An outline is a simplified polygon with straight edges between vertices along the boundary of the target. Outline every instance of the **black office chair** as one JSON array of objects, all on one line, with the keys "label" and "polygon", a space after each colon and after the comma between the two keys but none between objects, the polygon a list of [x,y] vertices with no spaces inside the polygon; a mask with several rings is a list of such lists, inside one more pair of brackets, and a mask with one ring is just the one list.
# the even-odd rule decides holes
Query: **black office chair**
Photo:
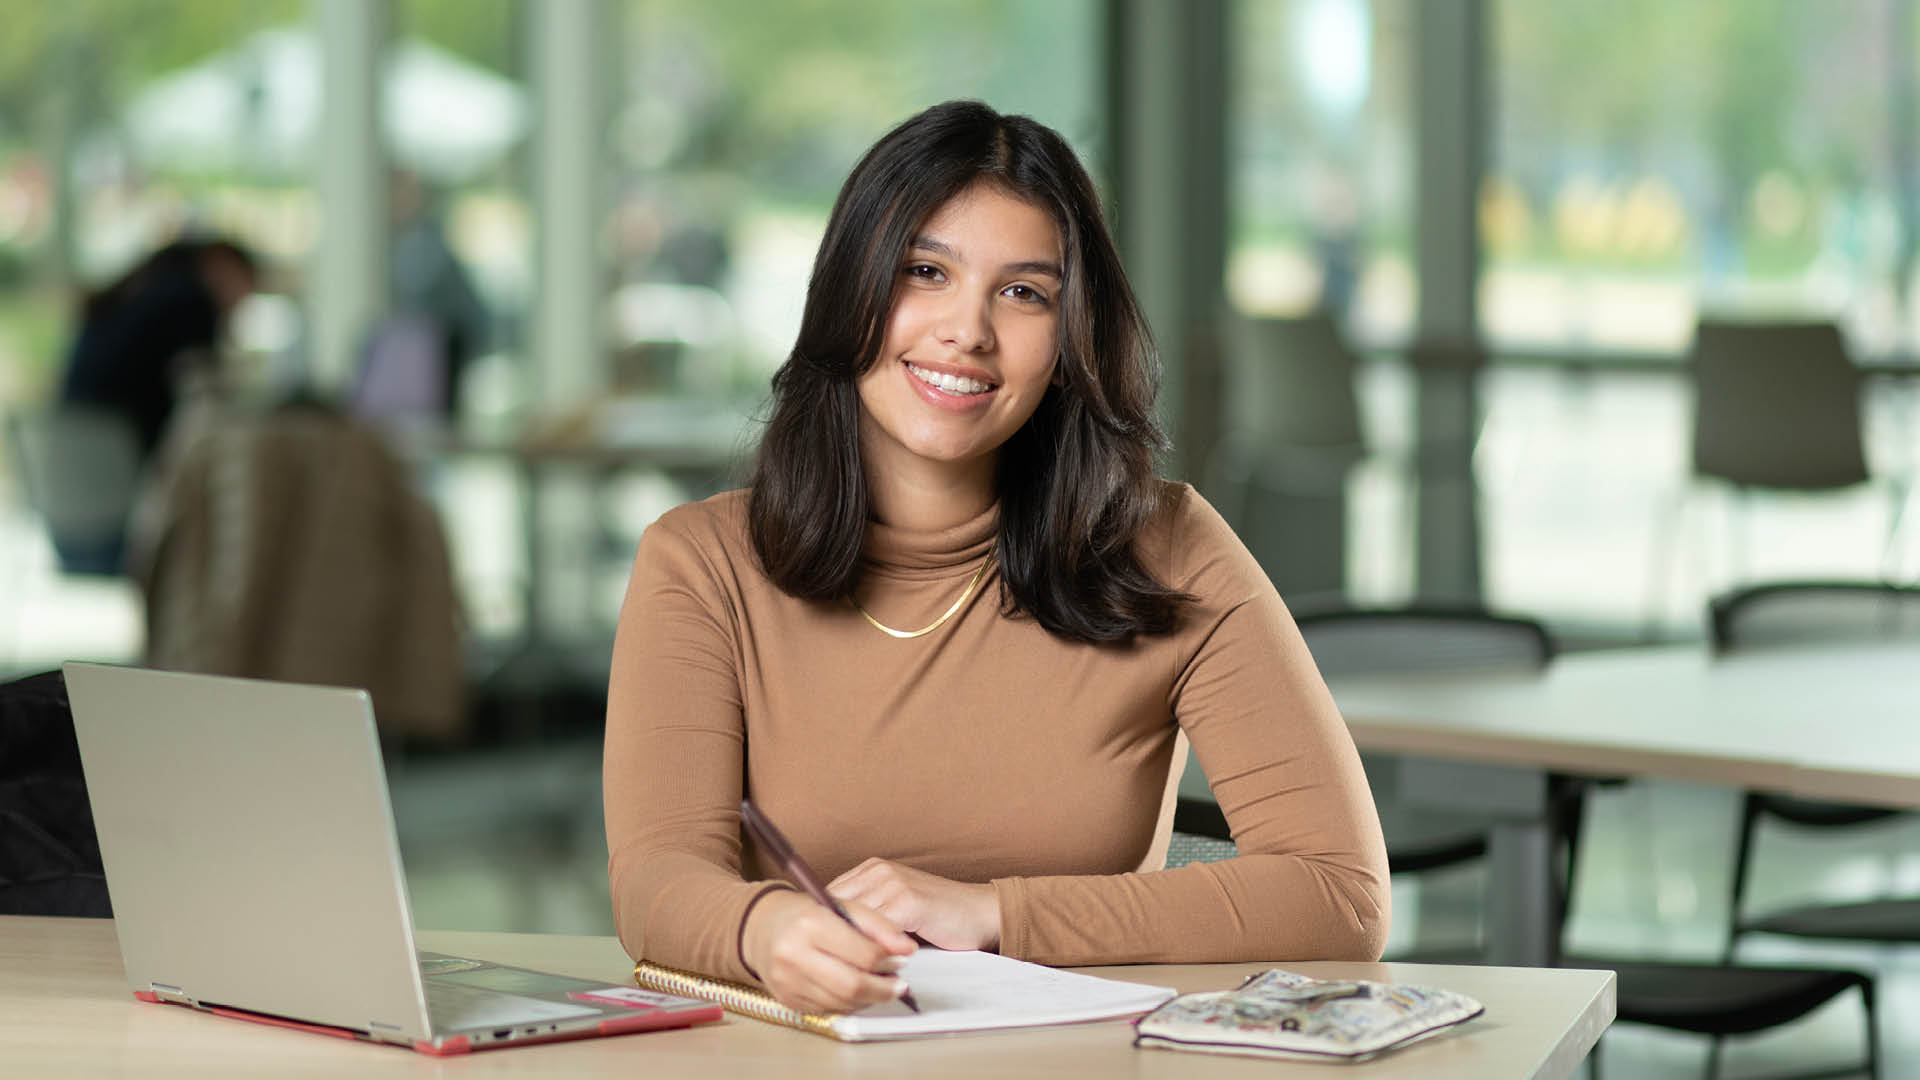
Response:
[{"label": "black office chair", "polygon": [[[1472,669],[1539,670],[1555,655],[1554,643],[1545,628],[1535,620],[1466,608],[1408,607],[1307,611],[1295,619],[1323,676]],[[1398,800],[1400,758],[1369,753],[1362,755],[1387,839],[1390,872],[1397,874],[1416,874],[1470,863],[1486,856],[1490,821],[1471,815],[1407,811]],[[1177,806],[1168,866],[1231,857],[1235,852],[1224,815],[1210,798],[1198,797],[1197,767],[1193,766]],[[1478,955],[1478,945],[1435,949],[1424,946],[1417,958],[1425,960],[1471,960]],[[1554,806],[1577,809],[1580,800],[1571,796],[1553,799]],[[1570,778],[1555,783],[1555,792],[1570,793]]]},{"label": "black office chair", "polygon": [[[1910,639],[1920,647],[1920,588],[1869,582],[1779,582],[1747,587],[1716,598],[1709,607],[1714,645],[1723,654],[1780,645]],[[1920,897],[1895,897],[1840,904],[1815,903],[1757,915],[1746,915],[1746,896],[1759,828],[1770,817],[1804,829],[1849,828],[1911,815],[1885,808],[1824,802],[1751,792],[1744,797],[1731,893],[1731,920],[1727,948],[1729,959],[1742,936],[1757,933],[1861,942],[1920,944]],[[1916,651],[1916,669],[1920,671],[1920,650]]]},{"label": "black office chair", "polygon": [[[1608,969],[1616,972],[1616,1020],[1711,1037],[1705,1076],[1718,1077],[1725,1038],[1765,1031],[1801,1020],[1850,990],[1859,990],[1864,1009],[1865,1060],[1769,1080],[1802,1080],[1863,1074],[1872,1079],[1879,1076],[1875,988],[1871,975],[1845,968],[1694,963],[1562,952],[1558,966]],[[1599,1047],[1592,1056],[1592,1079],[1600,1080]],[[1564,896],[1556,907],[1563,920],[1570,907]],[[1570,891],[1576,878],[1572,873],[1564,878]]]},{"label": "black office chair", "polygon": [[[1706,1077],[1718,1077],[1723,1039],[1769,1030],[1802,1019],[1851,989],[1859,989],[1865,1009],[1865,1060],[1793,1075],[1792,1080],[1861,1075],[1879,1077],[1873,978],[1863,973],[1846,969],[1676,963],[1613,958],[1590,955],[1563,955],[1560,966],[1609,969],[1616,972],[1616,1020],[1712,1037]],[[1600,1080],[1599,1047],[1591,1056],[1593,1080]]]},{"label": "black office chair", "polygon": [[[1742,916],[1744,890],[1757,824],[1769,814],[1805,825],[1844,825],[1884,819],[1896,812],[1879,808],[1836,805],[1757,793],[1747,793],[1734,876],[1731,926],[1725,964],[1683,964],[1584,956],[1563,957],[1566,966],[1608,967],[1618,971],[1618,1019],[1712,1037],[1707,1074],[1717,1076],[1725,1038],[1763,1031],[1800,1020],[1850,990],[1859,990],[1865,1014],[1865,1057],[1861,1063],[1820,1069],[1805,1076],[1878,1075],[1875,983],[1869,974],[1836,967],[1757,967],[1732,963],[1735,943],[1743,933],[1763,932],[1871,940],[1920,940],[1920,900],[1892,900],[1789,911],[1755,919]],[[1716,599],[1710,609],[1714,643],[1721,651],[1772,644],[1874,639],[1920,632],[1920,590],[1875,584],[1802,582],[1753,586]]]}]

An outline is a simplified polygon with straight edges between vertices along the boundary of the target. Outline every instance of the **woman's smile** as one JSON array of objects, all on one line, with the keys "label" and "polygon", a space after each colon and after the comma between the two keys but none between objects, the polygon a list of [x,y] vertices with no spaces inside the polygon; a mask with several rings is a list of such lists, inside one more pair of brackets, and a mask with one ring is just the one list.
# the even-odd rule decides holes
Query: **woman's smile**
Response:
[{"label": "woman's smile", "polygon": [[903,360],[900,365],[906,381],[925,403],[945,413],[968,414],[987,408],[995,397],[999,385],[973,369],[960,370],[948,365],[936,367],[927,362]]}]

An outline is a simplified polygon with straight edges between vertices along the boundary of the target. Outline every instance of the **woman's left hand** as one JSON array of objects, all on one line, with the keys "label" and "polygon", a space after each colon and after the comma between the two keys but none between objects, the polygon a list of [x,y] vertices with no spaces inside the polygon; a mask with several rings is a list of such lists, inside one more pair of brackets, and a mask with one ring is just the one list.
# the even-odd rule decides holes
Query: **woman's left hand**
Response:
[{"label": "woman's left hand", "polygon": [[996,892],[991,884],[971,884],[953,881],[885,859],[872,858],[830,882],[828,891],[841,900],[855,900],[880,912],[904,930],[943,950],[997,950],[1000,938],[1000,915]]}]

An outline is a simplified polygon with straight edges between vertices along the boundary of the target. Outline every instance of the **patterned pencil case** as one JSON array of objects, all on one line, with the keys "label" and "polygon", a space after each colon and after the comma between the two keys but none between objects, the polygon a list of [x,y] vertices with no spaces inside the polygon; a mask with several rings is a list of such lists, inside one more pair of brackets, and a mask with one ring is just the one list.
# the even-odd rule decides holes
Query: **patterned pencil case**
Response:
[{"label": "patterned pencil case", "polygon": [[1136,1021],[1136,1047],[1323,1061],[1363,1061],[1431,1036],[1484,1013],[1484,1006],[1466,995],[1434,988],[1358,980],[1318,980],[1276,968],[1254,976],[1236,990],[1181,995]]}]

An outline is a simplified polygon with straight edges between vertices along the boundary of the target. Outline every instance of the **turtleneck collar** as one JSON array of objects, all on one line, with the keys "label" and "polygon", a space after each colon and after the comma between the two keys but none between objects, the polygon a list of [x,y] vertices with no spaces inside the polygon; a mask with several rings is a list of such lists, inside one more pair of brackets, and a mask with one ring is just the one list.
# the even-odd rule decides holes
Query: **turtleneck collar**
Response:
[{"label": "turtleneck collar", "polygon": [[997,501],[975,517],[952,527],[935,530],[915,530],[869,521],[863,545],[863,563],[867,569],[904,576],[939,576],[958,567],[974,568],[974,563],[990,549],[997,535],[999,506]]}]

